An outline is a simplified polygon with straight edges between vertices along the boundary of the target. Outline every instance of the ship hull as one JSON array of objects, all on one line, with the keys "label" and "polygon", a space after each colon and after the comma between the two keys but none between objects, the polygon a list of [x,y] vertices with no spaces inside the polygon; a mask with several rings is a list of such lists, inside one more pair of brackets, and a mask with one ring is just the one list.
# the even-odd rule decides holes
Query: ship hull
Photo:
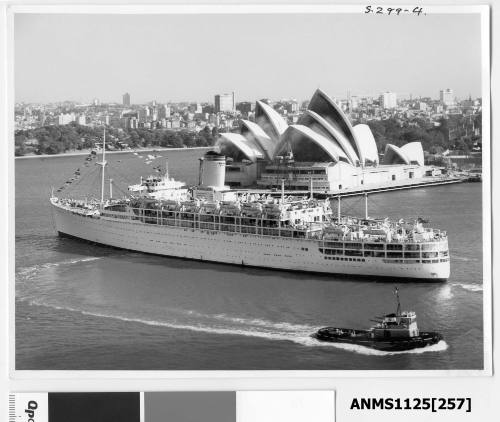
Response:
[{"label": "ship hull", "polygon": [[293,271],[315,272],[319,273],[414,279],[434,281],[445,280],[449,277],[449,262],[424,264],[426,265],[385,263],[381,258],[367,258],[357,261],[328,261],[319,251],[317,240],[262,236],[244,233],[228,232],[151,224],[130,220],[121,220],[110,218],[85,216],[53,204],[54,221],[57,233],[104,245],[141,252],[167,256],[214,262]]},{"label": "ship hull", "polygon": [[[398,351],[406,351],[425,347],[436,344],[443,338],[441,334],[434,332],[421,332],[419,336],[408,338],[395,338],[388,340],[371,338],[369,331],[361,330],[350,330],[356,334],[351,335],[336,335],[332,333],[334,329],[323,329],[314,334],[313,337],[320,341],[341,344],[353,344],[370,348],[381,351],[391,352]],[[350,331],[347,329],[340,329],[345,332]]]}]

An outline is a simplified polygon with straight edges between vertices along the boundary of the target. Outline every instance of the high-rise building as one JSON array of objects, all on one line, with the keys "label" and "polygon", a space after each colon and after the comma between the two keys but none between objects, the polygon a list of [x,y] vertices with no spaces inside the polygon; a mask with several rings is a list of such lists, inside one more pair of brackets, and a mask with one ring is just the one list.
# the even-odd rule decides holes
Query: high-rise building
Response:
[{"label": "high-rise building", "polygon": [[180,118],[176,117],[171,120],[171,128],[177,129],[175,128],[180,128],[181,124],[181,122]]},{"label": "high-rise building", "polygon": [[158,119],[160,120],[165,118],[170,117],[170,109],[168,106],[164,105],[160,105],[158,108]]},{"label": "high-rise building", "polygon": [[215,111],[216,113],[221,112],[234,112],[235,110],[235,95],[234,91],[230,94],[225,94],[215,95]]},{"label": "high-rise building", "polygon": [[359,106],[360,102],[360,98],[357,96],[353,96],[351,95],[349,99],[349,109],[352,110],[357,109]]},{"label": "high-rise building", "polygon": [[85,114],[82,114],[77,117],[77,123],[80,125],[85,126],[86,124],[86,118]]},{"label": "high-rise building", "polygon": [[60,115],[58,117],[58,124],[61,125],[66,125],[72,122],[76,121],[76,117],[75,113],[70,113],[64,114],[66,113],[60,113]]},{"label": "high-rise building", "polygon": [[125,93],[123,96],[123,105],[126,106],[130,106],[130,95],[129,93]]},{"label": "high-rise building", "polygon": [[298,112],[299,108],[299,104],[298,104],[297,100],[293,99],[286,101],[284,105],[287,113],[293,113]]},{"label": "high-rise building", "polygon": [[380,95],[380,103],[381,107],[385,109],[389,109],[396,108],[397,106],[397,94],[394,92],[385,92]]},{"label": "high-rise building", "polygon": [[447,89],[441,90],[440,91],[440,102],[447,106],[450,106],[454,104],[454,97],[453,90],[448,88]]}]

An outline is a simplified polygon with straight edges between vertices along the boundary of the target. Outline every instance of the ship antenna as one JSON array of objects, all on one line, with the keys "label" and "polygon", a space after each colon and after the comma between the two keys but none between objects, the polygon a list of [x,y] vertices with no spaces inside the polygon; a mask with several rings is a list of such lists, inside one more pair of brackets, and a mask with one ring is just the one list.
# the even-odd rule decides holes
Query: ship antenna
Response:
[{"label": "ship antenna", "polygon": [[104,126],[103,135],[103,142],[102,149],[103,147],[102,160],[102,164],[101,162],[102,167],[102,171],[101,190],[101,207],[103,206],[104,200],[105,180],[105,167],[106,163],[105,158],[105,145],[106,141],[105,132],[105,128]]},{"label": "ship antenna", "polygon": [[394,289],[394,294],[396,295],[397,301],[397,306],[396,315],[400,315],[401,313],[401,308],[399,295],[399,291],[397,287],[397,285]]}]

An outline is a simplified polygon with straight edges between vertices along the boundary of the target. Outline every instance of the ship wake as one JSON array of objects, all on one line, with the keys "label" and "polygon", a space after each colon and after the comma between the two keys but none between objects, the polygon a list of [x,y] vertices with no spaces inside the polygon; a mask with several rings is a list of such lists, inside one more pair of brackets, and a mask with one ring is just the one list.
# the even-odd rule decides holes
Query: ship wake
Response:
[{"label": "ship wake", "polygon": [[16,279],[29,280],[33,279],[39,272],[45,270],[62,266],[65,266],[82,263],[93,261],[101,259],[100,257],[86,257],[84,258],[77,258],[65,260],[64,261],[52,262],[25,267],[19,268],[16,272]]},{"label": "ship wake", "polygon": [[448,349],[448,344],[443,340],[433,345],[406,351],[394,351],[390,352],[377,350],[362,346],[353,344],[332,343],[319,341],[311,337],[308,341],[312,346],[325,347],[332,347],[365,355],[380,356],[384,356],[406,354],[420,354],[430,352],[441,352]]},{"label": "ship wake", "polygon": [[457,287],[459,287],[465,290],[467,290],[473,292],[482,292],[483,290],[483,286],[479,284],[474,284],[468,283],[470,284],[464,283],[453,283],[452,286]]},{"label": "ship wake", "polygon": [[49,307],[57,310],[75,312],[92,317],[113,319],[130,323],[142,324],[150,326],[220,335],[228,335],[258,338],[274,341],[289,341],[305,347],[318,348],[333,348],[364,355],[383,356],[401,354],[418,354],[428,352],[438,352],[446,350],[448,346],[444,340],[435,345],[409,351],[393,352],[380,351],[357,345],[321,342],[311,337],[311,334],[318,330],[318,326],[280,322],[274,322],[257,318],[252,319],[235,317],[224,314],[209,315],[187,310],[179,312],[192,317],[185,321],[175,318],[171,320],[153,319],[128,315],[87,310],[47,303],[36,300],[28,300],[29,305]]}]

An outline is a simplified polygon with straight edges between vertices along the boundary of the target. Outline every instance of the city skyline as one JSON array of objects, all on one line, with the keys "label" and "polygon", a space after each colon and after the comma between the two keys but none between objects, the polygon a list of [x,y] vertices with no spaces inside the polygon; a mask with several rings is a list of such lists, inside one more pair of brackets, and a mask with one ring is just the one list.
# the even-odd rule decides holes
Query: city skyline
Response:
[{"label": "city skyline", "polygon": [[[386,91],[371,95],[369,94],[358,94],[348,90],[344,95],[341,94],[331,97],[339,102],[347,102],[349,98],[366,99],[370,99],[376,102],[381,102],[385,94],[395,94],[397,98],[397,102],[420,101],[442,102],[440,98],[440,92],[434,96],[415,96],[410,93],[406,95],[400,95],[398,92]],[[73,99],[67,99],[47,102],[27,101],[16,101],[15,104],[38,105],[42,105],[72,103],[78,106],[99,106],[110,105],[125,106],[123,103],[123,93],[120,98],[107,101],[96,97],[89,97],[84,99],[84,101],[77,101]],[[181,99],[177,101],[162,101],[155,98],[148,99],[140,102],[134,102],[132,96],[130,96],[130,103],[127,107],[146,106],[156,103],[158,105],[170,105],[189,104],[210,105],[214,106],[216,102],[215,98],[221,95],[230,95],[227,93],[215,94],[211,100],[200,101],[195,99]],[[295,98],[291,97],[275,98],[271,98],[268,96],[251,101],[244,99],[235,101],[235,105],[247,103],[251,104],[263,100],[269,100],[273,103],[288,102],[292,102],[296,101],[299,105],[310,100],[307,98]],[[453,96],[458,102],[465,101],[469,99],[476,100],[481,100],[482,96],[474,96],[469,94],[462,97]],[[450,87],[443,90],[449,90],[454,91]],[[234,91],[235,95],[238,93]]]},{"label": "city skyline", "polygon": [[[89,102],[95,97],[104,102],[121,102],[122,94],[129,92],[132,104],[143,104],[155,99],[160,102],[213,102],[215,95],[236,91],[236,101],[254,101],[260,98],[295,98],[299,101],[306,99],[310,91],[319,87],[336,97],[345,98],[347,94],[377,96],[386,91],[396,92],[399,99],[406,96],[439,98],[439,91],[451,87],[458,98],[481,97],[480,15],[429,15],[423,18],[382,16],[375,18],[362,15],[102,15],[40,15],[22,14],[15,17],[15,102],[47,103],[64,101]],[[333,40],[331,46],[325,45],[325,40]],[[41,44],[48,48],[33,48]]]}]

